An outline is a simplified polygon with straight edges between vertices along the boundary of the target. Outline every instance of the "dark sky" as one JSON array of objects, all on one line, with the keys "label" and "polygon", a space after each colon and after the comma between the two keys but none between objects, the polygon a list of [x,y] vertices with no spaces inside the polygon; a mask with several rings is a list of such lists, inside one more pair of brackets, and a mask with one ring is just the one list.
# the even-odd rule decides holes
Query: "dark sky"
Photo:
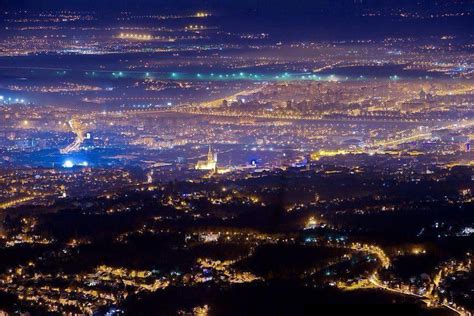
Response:
[{"label": "dark sky", "polygon": [[310,13],[322,12],[338,14],[342,12],[353,13],[357,13],[357,10],[367,8],[399,8],[423,10],[436,10],[441,7],[456,6],[472,7],[474,1],[464,0],[0,0],[2,9],[6,8],[41,9],[67,8],[76,9],[113,10],[131,9],[144,10],[153,9],[186,10],[192,8],[205,8],[230,11],[234,10],[238,12],[253,11],[261,11],[262,14],[284,14],[289,12]]},{"label": "dark sky", "polygon": [[[151,12],[156,14],[177,13],[193,13],[199,10],[209,11],[220,16],[219,25],[229,25],[232,30],[275,30],[283,36],[295,37],[295,34],[362,38],[375,36],[400,35],[462,34],[471,37],[473,28],[474,0],[0,0],[0,8],[4,10],[24,9],[29,11],[66,9],[96,11],[103,20],[114,15],[107,14],[120,11]],[[401,10],[408,12],[417,12],[424,16],[439,13],[471,12],[470,16],[415,20],[397,18],[389,15],[377,18],[363,17],[363,13],[370,11],[397,12]]]}]

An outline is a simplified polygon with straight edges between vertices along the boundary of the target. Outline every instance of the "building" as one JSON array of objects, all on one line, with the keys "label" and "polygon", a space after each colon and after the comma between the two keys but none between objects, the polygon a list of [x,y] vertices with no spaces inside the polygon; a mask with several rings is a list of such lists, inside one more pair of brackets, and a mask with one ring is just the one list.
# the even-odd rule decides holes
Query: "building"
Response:
[{"label": "building", "polygon": [[207,160],[199,160],[196,164],[195,169],[198,170],[214,170],[215,172],[217,165],[217,153],[213,152],[211,147],[209,144],[209,152],[208,150]]}]

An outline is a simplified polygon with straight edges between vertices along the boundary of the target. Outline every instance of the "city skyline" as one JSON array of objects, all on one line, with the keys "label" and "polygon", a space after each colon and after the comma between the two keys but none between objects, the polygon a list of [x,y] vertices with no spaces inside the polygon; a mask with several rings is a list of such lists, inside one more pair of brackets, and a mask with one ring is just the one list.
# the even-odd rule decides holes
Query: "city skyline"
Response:
[{"label": "city skyline", "polygon": [[474,311],[474,151],[474,112],[473,3],[463,0],[443,1],[427,0],[257,1],[178,0],[58,1],[0,0],[0,273],[0,315],[46,315],[318,315],[328,303],[336,311],[349,305],[354,311],[375,316],[392,310],[408,315],[471,316]]}]

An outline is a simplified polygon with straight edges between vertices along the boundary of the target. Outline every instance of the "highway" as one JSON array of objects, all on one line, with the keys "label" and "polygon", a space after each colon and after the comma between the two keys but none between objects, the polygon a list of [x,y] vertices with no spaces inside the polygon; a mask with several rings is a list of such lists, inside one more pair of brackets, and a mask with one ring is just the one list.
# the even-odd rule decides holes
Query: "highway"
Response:
[{"label": "highway", "polygon": [[143,109],[138,109],[106,112],[108,113],[105,115],[114,115],[118,116],[123,115],[139,115],[162,114],[170,114],[195,115],[215,117],[236,118],[261,119],[270,120],[295,121],[301,121],[327,123],[369,123],[392,124],[426,124],[431,125],[439,122],[439,120],[417,120],[406,118],[408,119],[396,119],[377,116],[372,117],[360,117],[332,118],[328,118],[312,115],[266,114],[235,112],[218,111],[206,109],[205,111],[196,108],[184,107],[175,107],[177,108],[163,107],[165,108]]},{"label": "highway", "polygon": [[264,87],[264,85],[263,85],[259,87],[251,90],[246,90],[240,91],[232,95],[213,100],[201,103],[200,106],[204,108],[221,106],[224,100],[230,101],[231,102],[236,101],[239,96],[254,94],[260,92]]},{"label": "highway", "polygon": [[202,110],[194,108],[192,109],[182,107],[184,108],[177,108],[174,110],[170,110],[179,113],[208,116],[244,118],[254,118],[274,120],[310,121],[316,122],[353,123],[378,123],[421,124],[432,124],[439,121],[433,120],[422,120],[391,118],[376,116],[372,118],[366,116],[362,117],[329,118],[328,118],[317,115],[307,115],[285,114],[280,113],[276,114],[265,114],[236,112],[220,111],[214,111]]},{"label": "highway", "polygon": [[454,123],[442,126],[437,126],[430,128],[426,131],[425,131],[408,136],[396,139],[390,140],[385,140],[374,143],[371,147],[377,148],[384,147],[391,147],[399,145],[405,143],[426,139],[431,137],[433,131],[441,129],[460,130],[467,128],[474,127],[474,120],[470,120],[462,123]]}]

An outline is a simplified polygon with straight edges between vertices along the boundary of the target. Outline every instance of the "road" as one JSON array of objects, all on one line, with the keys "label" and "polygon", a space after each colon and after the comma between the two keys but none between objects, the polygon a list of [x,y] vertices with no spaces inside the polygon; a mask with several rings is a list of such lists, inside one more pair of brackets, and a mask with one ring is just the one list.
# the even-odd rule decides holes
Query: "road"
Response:
[{"label": "road", "polygon": [[79,120],[78,120],[74,118],[68,121],[69,125],[71,128],[72,132],[76,134],[76,136],[74,140],[71,144],[64,148],[60,150],[61,154],[67,154],[73,152],[79,151],[80,147],[83,142],[85,138],[85,134],[84,127]]},{"label": "road", "polygon": [[396,146],[401,144],[429,138],[431,138],[433,131],[441,129],[460,130],[474,126],[474,120],[469,120],[471,121],[467,121],[460,123],[454,123],[446,125],[440,126],[439,125],[428,129],[422,132],[418,133],[408,136],[397,139],[389,140],[385,140],[374,143],[371,147],[374,147],[378,148],[383,147],[389,147]]},{"label": "road", "polygon": [[25,197],[19,198],[1,203],[0,204],[0,209],[5,209],[9,208],[14,207],[16,206],[32,200],[35,198],[31,196],[27,196],[29,197]]},{"label": "road", "polygon": [[[434,305],[438,304],[437,303],[433,298],[429,296],[425,296],[414,293],[407,291],[402,290],[393,288],[391,288],[381,283],[379,279],[374,275],[373,275],[367,280],[373,285],[377,288],[399,294],[411,296],[426,300]],[[466,310],[457,309],[445,303],[441,303],[440,305],[452,311],[461,316],[471,316],[472,314],[468,312],[464,311]]]}]

